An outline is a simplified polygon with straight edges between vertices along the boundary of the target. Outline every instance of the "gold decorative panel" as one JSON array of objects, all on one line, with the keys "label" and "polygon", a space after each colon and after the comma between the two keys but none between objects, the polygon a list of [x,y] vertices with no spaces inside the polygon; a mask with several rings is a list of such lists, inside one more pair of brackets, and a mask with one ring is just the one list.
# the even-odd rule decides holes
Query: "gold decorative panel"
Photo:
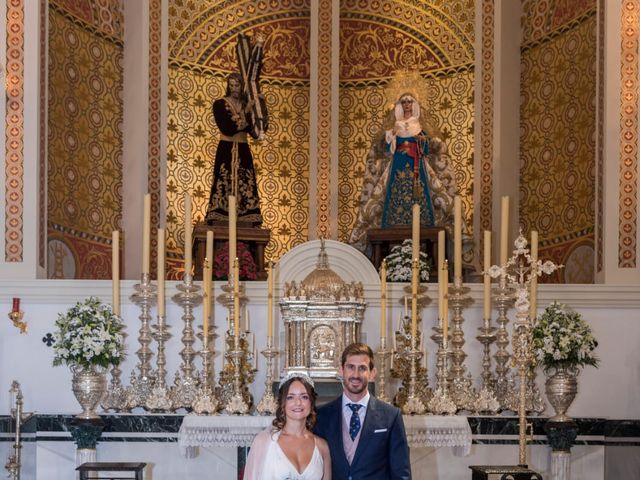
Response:
[{"label": "gold decorative panel", "polygon": [[[540,236],[540,256],[565,265],[555,280],[565,281],[566,272],[578,270],[571,262],[586,257],[573,252],[578,245],[593,249],[593,236],[595,225],[595,206],[594,202],[595,184],[596,129],[595,118],[596,94],[596,13],[593,9],[587,14],[546,36],[539,41],[525,45],[521,57],[521,159],[520,186],[520,218],[524,233],[536,229]],[[584,282],[593,282],[593,262],[590,275],[580,275]]]},{"label": "gold decorative panel", "polygon": [[[480,171],[476,176],[476,181],[480,192],[479,197],[479,226],[481,231],[493,231],[493,182],[494,130],[494,104],[495,100],[494,81],[495,55],[495,7],[494,0],[482,0],[482,28],[481,37],[482,41],[481,64],[481,94],[480,103],[481,107],[480,124]],[[477,244],[482,252],[484,250],[484,239],[481,235]]]},{"label": "gold decorative panel", "polygon": [[[110,36],[106,31],[97,29],[96,22],[89,23],[51,1],[49,9],[48,200],[49,257],[50,277],[71,272],[71,278],[110,278],[110,250],[111,232],[118,227],[121,218],[122,188],[122,73],[123,41],[119,36]],[[56,252],[65,252],[64,259],[73,259],[74,265],[64,269],[56,267]],[[122,25],[121,19],[109,25]],[[87,5],[83,2],[72,2],[78,6]],[[107,4],[101,1],[93,7]],[[118,1],[109,5],[119,5]]]},{"label": "gold decorative panel", "polygon": [[24,100],[25,86],[24,82],[25,60],[24,44],[25,40],[24,5],[23,0],[6,0],[6,19],[7,23],[6,34],[6,102],[5,125],[5,262],[23,262],[24,173]]},{"label": "gold decorative panel", "polygon": [[619,244],[618,267],[623,268],[636,268],[637,228],[638,160],[638,90],[640,83],[638,79],[639,41],[638,23],[640,19],[640,2],[636,0],[625,0],[622,5],[621,31],[622,35],[621,50],[620,133],[620,167],[619,176],[620,180],[619,217]]},{"label": "gold decorative panel", "polygon": [[527,44],[541,39],[556,29],[561,29],[571,22],[594,10],[596,6],[596,0],[522,0],[522,11],[523,13],[521,21],[522,28],[523,44]]}]

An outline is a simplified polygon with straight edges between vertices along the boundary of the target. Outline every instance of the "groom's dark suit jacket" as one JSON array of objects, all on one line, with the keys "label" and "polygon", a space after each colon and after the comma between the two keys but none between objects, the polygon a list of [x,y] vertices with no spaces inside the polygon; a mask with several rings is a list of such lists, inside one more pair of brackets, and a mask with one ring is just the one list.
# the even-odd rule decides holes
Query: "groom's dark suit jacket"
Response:
[{"label": "groom's dark suit jacket", "polygon": [[409,451],[402,416],[399,409],[371,396],[368,405],[359,441],[352,464],[349,465],[344,451],[342,431],[343,414],[342,409],[342,396],[319,408],[315,430],[316,434],[326,439],[329,444],[332,464],[332,480],[407,480],[411,479]]}]

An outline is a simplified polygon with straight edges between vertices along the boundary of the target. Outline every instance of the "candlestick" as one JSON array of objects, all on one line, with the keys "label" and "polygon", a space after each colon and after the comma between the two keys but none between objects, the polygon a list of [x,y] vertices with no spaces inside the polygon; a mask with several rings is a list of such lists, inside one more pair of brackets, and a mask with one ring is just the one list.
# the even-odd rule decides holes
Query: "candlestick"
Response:
[{"label": "candlestick", "polygon": [[246,332],[250,332],[250,315],[249,310],[245,308],[245,330]]},{"label": "candlestick", "polygon": [[445,257],[445,230],[440,230],[438,233],[438,262],[437,266],[438,270],[438,303],[439,311],[438,318],[440,323],[442,322],[443,314],[444,287],[443,289],[444,279],[443,272]]},{"label": "candlestick", "polygon": [[273,280],[274,282],[273,273],[273,264],[269,264],[267,275],[267,286],[268,290],[267,295],[267,336],[272,338],[273,334]]},{"label": "candlestick", "polygon": [[144,196],[143,217],[143,256],[142,274],[146,274],[149,273],[150,257],[150,219],[151,207],[150,203],[151,199],[149,192]]},{"label": "candlestick", "polygon": [[531,269],[532,267],[531,275],[530,298],[530,319],[532,320],[536,318],[537,308],[537,279],[538,243],[538,232],[532,229],[531,234]]},{"label": "candlestick", "polygon": [[184,236],[185,240],[184,247],[184,262],[185,274],[190,274],[192,269],[192,201],[190,193],[185,193],[184,198],[185,211],[184,224],[185,235]]},{"label": "candlestick", "polygon": [[491,318],[491,278],[488,272],[491,265],[491,231],[485,230],[484,233],[484,264],[483,262],[484,276],[484,320]]},{"label": "candlestick", "polygon": [[454,198],[454,278],[457,279],[462,277],[462,210],[461,197],[457,195]]},{"label": "candlestick", "polygon": [[509,196],[503,196],[501,200],[501,208],[500,241],[500,264],[502,265],[506,264],[508,255],[508,235],[509,213]]},{"label": "candlestick", "polygon": [[381,266],[380,272],[381,282],[381,304],[380,327],[380,337],[382,338],[386,337],[386,262],[387,261],[383,260]]},{"label": "candlestick", "polygon": [[443,264],[443,268],[442,272],[443,276],[443,311],[442,324],[443,346],[445,350],[447,348],[448,340],[448,289],[449,285],[448,272],[448,262],[446,259]]},{"label": "candlestick", "polygon": [[157,315],[163,317],[165,314],[165,228],[158,228],[157,233],[158,240],[157,273]]},{"label": "candlestick", "polygon": [[411,325],[412,345],[415,345],[415,341],[417,333],[417,303],[418,281],[418,260],[414,258],[413,262],[412,279],[412,312]]},{"label": "candlestick", "polygon": [[114,314],[120,316],[120,272],[119,249],[119,231],[115,229],[112,233],[112,309]]},{"label": "candlestick", "polygon": [[420,244],[420,204],[414,204],[412,208],[412,260],[417,259],[419,260]]},{"label": "candlestick", "polygon": [[229,235],[228,233],[229,241],[229,269],[231,274],[233,267],[233,262],[237,255],[236,250],[236,220],[236,199],[234,195],[230,195],[228,198],[229,208]]}]

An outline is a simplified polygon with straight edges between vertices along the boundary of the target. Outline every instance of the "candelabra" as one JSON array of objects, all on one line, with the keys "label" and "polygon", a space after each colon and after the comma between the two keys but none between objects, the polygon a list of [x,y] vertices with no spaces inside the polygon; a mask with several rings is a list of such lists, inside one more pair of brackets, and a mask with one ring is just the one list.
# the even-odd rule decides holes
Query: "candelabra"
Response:
[{"label": "candelabra", "polygon": [[234,334],[233,345],[233,349],[228,352],[229,363],[233,368],[233,381],[232,383],[233,389],[229,398],[225,406],[225,412],[233,414],[246,414],[250,407],[250,402],[247,402],[245,395],[247,391],[245,380],[247,379],[243,373],[244,360],[246,357],[246,352],[242,345],[240,336]]},{"label": "candelabra", "polygon": [[203,348],[200,353],[202,360],[202,372],[201,381],[193,406],[194,411],[199,414],[207,413],[211,414],[216,413],[218,406],[218,400],[215,395],[212,380],[215,373],[212,360],[215,351],[211,346],[217,336],[214,332],[214,327],[209,324],[207,332],[201,331],[198,336],[202,339]]},{"label": "candelabra", "polygon": [[184,323],[181,340],[183,347],[180,352],[182,361],[179,369],[175,374],[174,384],[170,390],[170,396],[173,409],[184,408],[191,408],[196,396],[199,383],[199,376],[193,362],[196,353],[193,347],[195,340],[193,325],[194,316],[193,311],[194,307],[202,303],[202,296],[199,292],[200,287],[194,284],[190,271],[185,273],[183,282],[175,287],[180,291],[172,297],[173,301],[183,308],[182,319]]},{"label": "candelabra", "polygon": [[[428,385],[428,380],[426,370],[422,365],[421,360],[422,354],[418,358],[412,353],[414,350],[412,337],[409,331],[410,318],[404,317],[401,323],[399,330],[394,333],[395,343],[396,347],[391,352],[393,360],[393,366],[390,370],[390,377],[401,379],[401,385],[392,402],[399,407],[404,413],[405,407],[408,400],[411,384],[412,371],[415,376],[413,383],[416,397],[420,398],[423,404],[430,400],[432,392]],[[416,344],[420,346],[422,333],[418,328],[416,334]]]},{"label": "candelabra", "polygon": [[156,300],[156,286],[151,283],[149,273],[143,273],[141,279],[141,283],[134,285],[135,293],[130,297],[133,302],[140,307],[141,311],[139,318],[141,322],[138,339],[140,347],[136,353],[139,359],[137,367],[138,375],[132,370],[130,385],[127,391],[127,402],[129,408],[134,408],[138,406],[146,407],[147,401],[153,387],[154,380],[150,361],[153,355],[153,353],[149,346],[152,340],[150,325],[151,316],[150,311]]},{"label": "candelabra", "polygon": [[491,370],[491,362],[490,349],[491,345],[496,339],[496,328],[491,325],[491,318],[485,318],[483,322],[483,326],[479,327],[480,334],[475,338],[483,345],[482,368],[482,385],[477,397],[474,411],[481,413],[489,413],[494,414],[499,410],[500,406],[494,390],[494,379]]},{"label": "candelabra", "polygon": [[5,468],[8,472],[9,479],[20,480],[21,456],[21,447],[22,449],[21,432],[22,424],[32,416],[32,413],[23,414],[23,407],[24,403],[20,385],[17,381],[14,380],[9,391],[11,395],[15,395],[15,407],[11,407],[11,415],[15,422],[15,438],[13,448],[13,452],[8,458]]},{"label": "candelabra", "polygon": [[262,415],[271,415],[275,414],[277,407],[277,403],[272,391],[273,377],[273,360],[281,353],[273,347],[273,336],[267,336],[267,346],[261,353],[266,359],[266,368],[265,393],[255,409]]},{"label": "candelabra", "polygon": [[[437,354],[437,371],[436,375],[437,385],[432,397],[428,404],[428,410],[433,413],[440,415],[455,414],[458,409],[456,404],[449,394],[448,379],[448,356],[449,352],[446,344],[443,340],[439,346]],[[440,332],[439,336],[442,340],[442,333]],[[432,338],[437,336],[436,333]]]},{"label": "candelabra", "polygon": [[378,384],[377,398],[382,401],[389,403],[390,400],[386,393],[386,373],[388,360],[393,352],[387,349],[387,341],[386,336],[380,337],[380,348],[377,353],[379,359]]},{"label": "candelabra", "polygon": [[172,336],[169,330],[170,326],[166,324],[164,315],[158,315],[157,322],[153,327],[155,331],[151,334],[157,345],[157,351],[156,370],[154,373],[155,383],[149,396],[147,399],[146,408],[151,411],[166,411],[171,410],[172,406],[169,389],[166,382],[166,365],[165,344]]},{"label": "candelabra", "polygon": [[462,277],[455,277],[453,286],[449,288],[448,292],[449,305],[453,312],[451,320],[451,351],[450,356],[452,364],[448,372],[451,376],[452,386],[453,390],[451,394],[458,408],[466,410],[473,410],[477,397],[476,393],[472,386],[470,375],[466,375],[466,367],[464,363],[467,356],[463,349],[465,343],[464,334],[462,327],[464,321],[463,310],[469,306],[473,301],[468,295],[470,288],[462,286]]},{"label": "candelabra", "polygon": [[514,289],[507,285],[507,278],[505,273],[501,273],[499,277],[499,283],[492,291],[492,298],[498,314],[496,321],[498,326],[496,332],[496,338],[495,342],[497,349],[494,357],[496,361],[494,390],[500,409],[510,409],[510,400],[515,397],[512,383],[509,378],[510,368],[508,364],[511,356],[507,349],[509,345],[509,335],[507,329],[507,325],[509,321],[507,314],[508,309],[512,307],[514,302]]},{"label": "candelabra", "polygon": [[512,257],[502,266],[492,266],[489,270],[490,276],[504,278],[513,286],[515,293],[515,299],[516,319],[514,324],[512,340],[513,364],[517,368],[519,379],[518,402],[519,428],[519,466],[526,466],[526,435],[527,427],[526,414],[528,397],[535,398],[538,394],[527,391],[531,384],[527,379],[534,359],[534,352],[532,346],[532,320],[529,316],[530,306],[530,287],[532,279],[544,273],[549,274],[555,271],[559,267],[550,261],[542,262],[531,257],[526,241],[521,232],[514,242],[515,246]]}]

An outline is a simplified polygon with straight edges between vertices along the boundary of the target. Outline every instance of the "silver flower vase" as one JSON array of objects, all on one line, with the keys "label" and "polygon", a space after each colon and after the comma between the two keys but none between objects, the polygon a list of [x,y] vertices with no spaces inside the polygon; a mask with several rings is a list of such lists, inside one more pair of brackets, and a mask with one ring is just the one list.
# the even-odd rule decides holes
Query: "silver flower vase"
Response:
[{"label": "silver flower vase", "polygon": [[107,386],[106,375],[106,370],[98,366],[87,366],[75,365],[71,367],[73,376],[72,379],[72,391],[83,409],[82,413],[76,415],[76,419],[96,419],[100,416],[94,411],[100,403],[106,391]]},{"label": "silver flower vase", "polygon": [[548,420],[555,422],[565,422],[573,420],[565,414],[575,398],[578,391],[577,377],[579,372],[577,368],[573,367],[558,367],[545,370],[547,377],[545,388],[546,395],[556,414]]}]

